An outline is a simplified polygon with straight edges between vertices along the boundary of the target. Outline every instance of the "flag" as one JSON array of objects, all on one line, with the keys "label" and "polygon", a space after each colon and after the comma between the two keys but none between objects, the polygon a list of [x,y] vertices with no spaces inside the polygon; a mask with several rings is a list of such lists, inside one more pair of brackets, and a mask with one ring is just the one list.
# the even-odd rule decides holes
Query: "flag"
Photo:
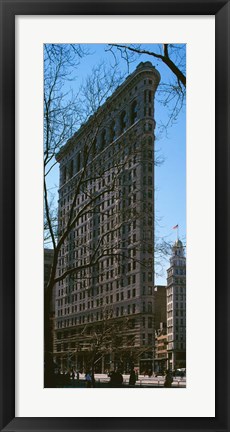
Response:
[{"label": "flag", "polygon": [[177,229],[178,228],[178,224],[176,225],[171,229]]}]

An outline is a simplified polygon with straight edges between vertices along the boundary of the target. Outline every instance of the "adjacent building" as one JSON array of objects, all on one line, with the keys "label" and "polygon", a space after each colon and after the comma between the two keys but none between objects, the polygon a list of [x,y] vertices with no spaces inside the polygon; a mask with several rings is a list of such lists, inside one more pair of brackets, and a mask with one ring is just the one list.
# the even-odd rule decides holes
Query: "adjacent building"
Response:
[{"label": "adjacent building", "polygon": [[155,316],[155,330],[157,330],[161,328],[163,322],[163,325],[166,324],[166,313],[167,309],[166,304],[166,289],[167,287],[163,285],[155,285],[154,288],[154,296]]},{"label": "adjacent building", "polygon": [[135,71],[116,90],[90,119],[73,136],[56,156],[60,166],[59,209],[59,238],[64,238],[59,257],[57,275],[60,279],[56,285],[55,300],[55,322],[54,357],[57,364],[61,369],[73,367],[79,370],[85,370],[93,362],[95,371],[102,372],[119,367],[125,372],[133,364],[140,372],[153,371],[155,330],[154,279],[154,256],[153,252],[154,234],[154,95],[160,79],[159,73],[150,62],[139,63]]},{"label": "adjacent building", "polygon": [[155,315],[154,313],[155,319],[155,336],[154,359],[154,369],[155,373],[161,373],[167,369],[167,326],[166,324],[167,320],[166,293],[166,286],[160,285],[156,285],[154,288],[154,299]]},{"label": "adjacent building", "polygon": [[160,322],[160,327],[156,330],[155,337],[155,352],[154,365],[154,369],[155,373],[159,374],[163,374],[167,370],[168,356],[168,350],[167,352],[168,342],[167,331],[166,322],[162,322],[161,324]]},{"label": "adjacent building", "polygon": [[186,367],[186,258],[184,254],[184,248],[181,240],[177,239],[172,249],[172,255],[170,259],[170,266],[167,272],[167,330],[168,346],[167,350],[168,364],[168,369],[174,370]]}]

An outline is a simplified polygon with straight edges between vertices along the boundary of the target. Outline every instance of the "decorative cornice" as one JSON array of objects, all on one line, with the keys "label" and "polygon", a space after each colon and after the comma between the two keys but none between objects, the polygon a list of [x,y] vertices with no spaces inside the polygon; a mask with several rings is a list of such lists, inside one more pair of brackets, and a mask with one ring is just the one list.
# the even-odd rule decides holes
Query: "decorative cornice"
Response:
[{"label": "decorative cornice", "polygon": [[109,96],[102,106],[98,108],[95,114],[90,117],[86,123],[81,126],[78,130],[67,142],[59,151],[56,156],[56,160],[59,162],[69,150],[72,145],[76,142],[76,139],[80,139],[81,136],[87,132],[94,121],[95,117],[101,117],[104,113],[108,113],[108,111],[112,111],[111,104],[116,105],[116,100],[120,97],[123,92],[128,90],[134,83],[139,81],[141,75],[145,75],[147,73],[152,73],[155,77],[155,89],[158,85],[160,80],[160,75],[151,62],[141,62],[136,68],[134,72],[128,76],[122,84],[117,87],[117,88],[111,96]]}]

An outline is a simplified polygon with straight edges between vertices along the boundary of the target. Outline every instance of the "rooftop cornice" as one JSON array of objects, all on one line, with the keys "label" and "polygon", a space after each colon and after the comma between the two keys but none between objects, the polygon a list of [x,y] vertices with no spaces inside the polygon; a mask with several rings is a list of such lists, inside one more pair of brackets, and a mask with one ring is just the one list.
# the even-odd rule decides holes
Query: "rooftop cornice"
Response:
[{"label": "rooftop cornice", "polygon": [[154,74],[157,79],[156,85],[156,89],[160,80],[160,75],[157,69],[149,62],[141,62],[136,68],[133,73],[130,74],[121,85],[119,85],[111,96],[109,96],[102,106],[98,108],[95,114],[89,117],[86,123],[81,126],[59,151],[56,156],[56,160],[59,162],[62,158],[68,151],[71,145],[75,143],[76,139],[80,139],[82,135],[86,133],[90,128],[91,124],[95,121],[95,116],[100,117],[106,112],[111,109],[111,104],[115,105],[117,99],[122,93],[130,88],[135,82],[139,80],[141,74],[142,75],[150,72]]}]

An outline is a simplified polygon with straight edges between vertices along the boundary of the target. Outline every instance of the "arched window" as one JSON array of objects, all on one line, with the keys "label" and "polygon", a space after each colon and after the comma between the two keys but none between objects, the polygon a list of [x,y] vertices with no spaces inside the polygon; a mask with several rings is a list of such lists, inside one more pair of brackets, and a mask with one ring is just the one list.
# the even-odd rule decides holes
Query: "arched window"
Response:
[{"label": "arched window", "polygon": [[64,166],[62,170],[62,183],[63,185],[66,181],[66,166]]},{"label": "arched window", "polygon": [[124,132],[124,131],[126,127],[126,112],[124,111],[123,110],[120,116],[120,129],[121,133]]},{"label": "arched window", "polygon": [[95,137],[92,144],[92,157],[94,158],[96,156],[96,152],[97,140]]},{"label": "arched window", "polygon": [[107,130],[103,129],[101,135],[101,150],[103,150],[105,148],[106,144],[106,131]]},{"label": "arched window", "polygon": [[110,136],[111,142],[114,141],[116,133],[115,128],[115,120],[113,120],[110,126]]},{"label": "arched window", "polygon": [[69,176],[69,179],[73,177],[73,158],[70,162],[69,167],[69,174],[68,172]]},{"label": "arched window", "polygon": [[131,126],[134,122],[135,124],[135,122],[137,118],[137,102],[135,99],[131,105]]},{"label": "arched window", "polygon": [[77,172],[79,172],[81,168],[81,152],[79,152],[77,156]]},{"label": "arched window", "polygon": [[152,91],[149,91],[149,103],[153,102],[152,101]]}]

